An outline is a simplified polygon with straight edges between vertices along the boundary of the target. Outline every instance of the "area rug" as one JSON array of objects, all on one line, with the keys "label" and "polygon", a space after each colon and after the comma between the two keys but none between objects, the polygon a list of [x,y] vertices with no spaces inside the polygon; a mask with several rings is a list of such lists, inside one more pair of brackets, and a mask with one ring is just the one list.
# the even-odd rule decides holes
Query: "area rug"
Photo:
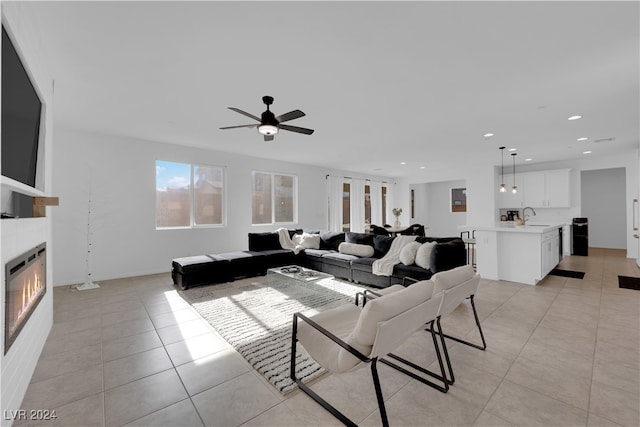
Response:
[{"label": "area rug", "polygon": [[555,269],[554,269],[548,274],[553,275],[579,279],[583,279],[586,273],[582,272],[569,270]]},{"label": "area rug", "polygon": [[[293,314],[300,311],[306,315],[312,315],[330,308],[347,303],[354,303],[355,294],[367,288],[335,279],[323,279],[311,282],[301,282],[267,276],[231,283],[191,288],[185,291],[179,291],[180,295],[231,345],[260,373],[284,395],[298,387],[290,378],[291,337]],[[326,373],[305,351],[303,347],[299,346],[296,356],[297,377],[306,383]]]},{"label": "area rug", "polygon": [[619,288],[631,289],[636,290],[640,290],[640,278],[635,277],[623,276],[619,275],[618,277],[619,281]]}]

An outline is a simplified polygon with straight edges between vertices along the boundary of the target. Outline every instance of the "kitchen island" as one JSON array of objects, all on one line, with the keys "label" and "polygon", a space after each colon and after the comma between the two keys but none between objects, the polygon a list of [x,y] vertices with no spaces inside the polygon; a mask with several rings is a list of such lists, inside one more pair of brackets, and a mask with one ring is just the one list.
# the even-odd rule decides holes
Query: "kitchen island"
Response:
[{"label": "kitchen island", "polygon": [[561,231],[565,224],[529,224],[521,226],[500,223],[492,227],[475,227],[477,267],[477,272],[483,277],[488,279],[510,281],[532,285],[536,284],[555,268],[562,258],[561,245]]}]

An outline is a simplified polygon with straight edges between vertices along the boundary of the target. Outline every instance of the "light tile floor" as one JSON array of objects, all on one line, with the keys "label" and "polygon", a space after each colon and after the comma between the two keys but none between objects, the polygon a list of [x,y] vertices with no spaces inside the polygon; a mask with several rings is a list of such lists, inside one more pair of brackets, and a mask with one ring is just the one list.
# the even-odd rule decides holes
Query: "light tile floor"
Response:
[{"label": "light tile floor", "polygon": [[[457,382],[445,395],[382,365],[380,371],[391,426],[519,426],[528,425],[559,426],[638,426],[640,422],[640,291],[619,289],[617,275],[640,276],[636,262],[625,258],[624,251],[592,249],[589,257],[566,257],[560,267],[587,272],[584,280],[550,276],[537,286],[482,280],[476,300],[489,348],[483,352],[457,343],[449,346]],[[58,419],[46,425],[80,426],[305,426],[340,425],[336,420],[300,391],[283,397],[268,383],[178,296],[168,274],[104,281],[98,290],[72,291],[67,287],[54,288],[54,324],[23,402],[22,409],[55,409]],[[361,425],[381,425],[368,368],[351,373],[326,376],[312,385]],[[463,304],[442,323],[448,332],[478,340],[468,304]],[[398,352],[434,367],[435,356],[424,333],[416,333]]]}]

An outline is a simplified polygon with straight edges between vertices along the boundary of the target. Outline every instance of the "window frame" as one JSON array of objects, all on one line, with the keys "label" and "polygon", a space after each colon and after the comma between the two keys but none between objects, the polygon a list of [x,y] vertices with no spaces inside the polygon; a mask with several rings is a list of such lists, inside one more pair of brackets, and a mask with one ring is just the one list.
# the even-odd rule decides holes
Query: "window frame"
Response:
[{"label": "window frame", "polygon": [[[199,163],[192,163],[177,161],[173,161],[156,159],[155,163],[156,169],[159,162],[189,165],[189,225],[171,226],[158,226],[157,209],[157,174],[155,182],[155,230],[201,229],[212,228],[222,228],[227,226],[227,186],[226,167],[219,165],[210,165]],[[197,167],[215,169],[220,169],[222,185],[221,212],[221,223],[212,224],[197,224],[195,220],[196,218],[196,198],[195,175],[195,170]]]},{"label": "window frame", "polygon": [[[298,224],[298,204],[299,200],[298,193],[298,177],[296,174],[258,170],[251,170],[251,187],[250,191],[251,205],[251,226],[262,226],[285,225]],[[261,174],[270,176],[271,188],[271,210],[270,214],[271,218],[271,222],[259,223],[253,223],[254,197],[254,184],[255,174]],[[293,178],[292,205],[293,210],[292,215],[293,216],[292,221],[287,221],[281,222],[275,221],[276,211],[275,207],[276,195],[276,186],[275,177],[277,176],[281,176]]]}]

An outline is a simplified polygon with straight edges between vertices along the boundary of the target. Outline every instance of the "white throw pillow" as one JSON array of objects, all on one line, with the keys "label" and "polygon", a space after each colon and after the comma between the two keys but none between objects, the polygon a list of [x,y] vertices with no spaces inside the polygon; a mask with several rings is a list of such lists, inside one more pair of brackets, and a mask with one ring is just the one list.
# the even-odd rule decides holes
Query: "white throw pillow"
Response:
[{"label": "white throw pillow", "polygon": [[355,243],[341,242],[338,248],[338,251],[343,254],[353,255],[365,258],[373,257],[374,253],[374,249],[372,246],[364,244],[357,244]]},{"label": "white throw pillow", "polygon": [[430,256],[433,249],[437,243],[435,242],[428,242],[421,245],[416,254],[415,260],[415,264],[425,269],[430,269]]},{"label": "white throw pillow", "polygon": [[416,254],[421,245],[419,242],[411,242],[403,247],[400,253],[399,258],[402,263],[406,265],[410,265],[414,264],[415,260]]},{"label": "white throw pillow", "polygon": [[311,234],[306,232],[302,234],[295,234],[292,238],[293,243],[297,246],[299,246],[304,249],[319,249],[320,243],[320,238],[319,234]]}]

